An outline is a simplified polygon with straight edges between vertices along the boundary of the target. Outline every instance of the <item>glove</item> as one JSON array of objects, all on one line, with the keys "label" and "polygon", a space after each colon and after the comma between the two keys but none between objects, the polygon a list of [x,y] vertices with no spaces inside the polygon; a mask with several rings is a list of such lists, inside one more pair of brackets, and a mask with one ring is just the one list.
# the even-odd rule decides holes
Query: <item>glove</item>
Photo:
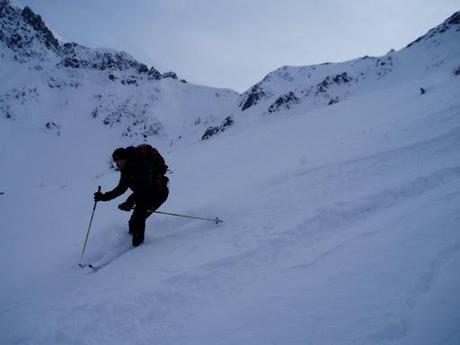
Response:
[{"label": "glove", "polygon": [[131,203],[127,201],[122,203],[117,207],[121,210],[126,211],[128,212],[131,211],[134,205]]},{"label": "glove", "polygon": [[98,191],[94,193],[94,199],[96,202],[101,201],[105,201],[105,198],[104,193]]}]

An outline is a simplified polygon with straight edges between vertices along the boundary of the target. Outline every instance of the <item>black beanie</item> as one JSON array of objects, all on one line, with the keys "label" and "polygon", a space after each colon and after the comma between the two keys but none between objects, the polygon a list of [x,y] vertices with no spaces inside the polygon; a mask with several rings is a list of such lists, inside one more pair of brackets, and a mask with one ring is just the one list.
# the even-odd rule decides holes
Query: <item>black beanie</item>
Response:
[{"label": "black beanie", "polygon": [[112,154],[112,157],[114,161],[121,159],[127,159],[127,157],[128,155],[126,150],[127,149],[119,147],[121,148],[117,148]]}]

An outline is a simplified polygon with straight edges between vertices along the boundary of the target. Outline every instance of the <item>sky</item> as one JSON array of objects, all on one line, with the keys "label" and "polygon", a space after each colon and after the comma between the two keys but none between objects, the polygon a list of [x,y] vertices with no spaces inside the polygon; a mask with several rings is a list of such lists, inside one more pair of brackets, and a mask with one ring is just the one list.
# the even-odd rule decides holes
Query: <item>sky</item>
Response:
[{"label": "sky", "polygon": [[91,47],[107,47],[125,51],[149,66],[153,66],[161,72],[174,71],[181,77],[190,82],[209,86],[231,88],[239,92],[245,91],[274,69],[286,65],[308,65],[327,62],[339,62],[366,55],[375,56],[383,55],[391,49],[400,49],[435,26],[460,9],[460,0],[292,0],[91,0],[14,0],[20,6],[28,5],[41,16],[53,32],[61,39],[75,42]]}]

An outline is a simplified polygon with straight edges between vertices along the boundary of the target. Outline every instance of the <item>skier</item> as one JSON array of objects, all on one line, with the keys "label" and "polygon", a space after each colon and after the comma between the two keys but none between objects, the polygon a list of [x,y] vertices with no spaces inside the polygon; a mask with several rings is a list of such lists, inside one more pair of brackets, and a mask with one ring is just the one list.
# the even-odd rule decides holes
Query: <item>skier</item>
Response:
[{"label": "skier", "polygon": [[105,193],[99,192],[94,193],[94,201],[109,201],[123,194],[129,187],[133,192],[126,200],[117,207],[124,211],[131,211],[134,207],[134,210],[129,221],[129,232],[132,236],[132,243],[135,248],[144,242],[145,222],[148,217],[165,202],[169,194],[168,183],[169,179],[164,175],[167,170],[167,166],[158,151],[149,145],[145,144],[137,147],[118,148],[113,152],[112,157],[120,173],[120,180],[118,185],[111,191]]}]

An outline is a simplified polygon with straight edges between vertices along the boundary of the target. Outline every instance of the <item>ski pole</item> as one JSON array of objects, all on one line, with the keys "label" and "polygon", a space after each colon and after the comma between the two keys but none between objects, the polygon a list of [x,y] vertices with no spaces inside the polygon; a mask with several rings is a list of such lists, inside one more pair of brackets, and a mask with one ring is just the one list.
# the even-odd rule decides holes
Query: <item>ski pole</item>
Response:
[{"label": "ski pole", "polygon": [[149,210],[151,214],[152,213],[155,213],[173,216],[180,217],[203,220],[212,221],[216,223],[217,224],[223,222],[223,220],[221,220],[217,217],[213,219],[209,218],[198,217],[194,216],[179,214],[167,212],[157,211],[153,211]]},{"label": "ski pole", "polygon": [[150,213],[155,213],[173,216],[186,218],[203,220],[216,222],[216,224],[224,222],[221,220],[217,217],[213,219],[211,218],[207,218],[199,217],[188,215],[174,213],[158,211],[148,210],[146,211]]},{"label": "ski pole", "polygon": [[[97,203],[97,201],[95,200],[89,224],[85,239],[81,255],[81,258],[82,260],[86,249],[88,239],[90,230],[92,223],[96,207]],[[101,190],[101,186],[98,186],[98,192],[102,191]],[[81,266],[82,266],[82,264],[78,264]]]}]

